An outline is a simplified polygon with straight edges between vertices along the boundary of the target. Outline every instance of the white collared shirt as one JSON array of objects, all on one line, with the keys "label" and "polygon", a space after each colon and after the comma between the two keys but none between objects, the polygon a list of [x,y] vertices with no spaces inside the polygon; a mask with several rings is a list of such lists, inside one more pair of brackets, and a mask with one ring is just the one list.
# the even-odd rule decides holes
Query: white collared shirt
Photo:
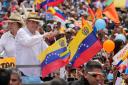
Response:
[{"label": "white collared shirt", "polygon": [[1,36],[0,43],[0,52],[1,54],[4,50],[4,55],[3,53],[2,57],[15,57],[16,56],[15,47],[15,40],[14,36],[9,32],[11,31],[9,31],[5,33]]},{"label": "white collared shirt", "polygon": [[[17,65],[39,65],[40,63],[37,58],[37,57],[39,54],[40,53],[48,47],[48,46],[44,40],[43,39],[43,35],[40,35],[39,31],[38,33],[37,31],[35,35],[33,35],[26,27],[24,28],[19,29],[18,33],[17,31],[16,40],[16,53]],[[40,71],[41,71],[39,67],[39,69],[35,68],[26,68],[28,69],[22,68],[23,69],[19,69],[27,75],[34,76],[32,75],[40,76]]]}]

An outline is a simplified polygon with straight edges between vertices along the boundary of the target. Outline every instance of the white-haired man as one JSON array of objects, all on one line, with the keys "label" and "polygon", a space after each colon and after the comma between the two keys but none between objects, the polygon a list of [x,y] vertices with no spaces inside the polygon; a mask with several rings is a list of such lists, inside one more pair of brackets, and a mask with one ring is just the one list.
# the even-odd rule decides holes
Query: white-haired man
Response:
[{"label": "white-haired man", "polygon": [[[29,13],[28,17],[26,21],[26,27],[22,28],[17,32],[16,39],[16,51],[17,65],[39,65],[39,62],[37,58],[38,54],[44,50],[48,47],[47,43],[43,40],[43,35],[41,35],[38,31],[37,32],[39,23],[40,19],[40,16],[39,18],[38,13]],[[20,68],[20,69],[25,75],[32,76],[40,76],[41,71],[40,67],[37,68],[31,67],[27,68]]]}]

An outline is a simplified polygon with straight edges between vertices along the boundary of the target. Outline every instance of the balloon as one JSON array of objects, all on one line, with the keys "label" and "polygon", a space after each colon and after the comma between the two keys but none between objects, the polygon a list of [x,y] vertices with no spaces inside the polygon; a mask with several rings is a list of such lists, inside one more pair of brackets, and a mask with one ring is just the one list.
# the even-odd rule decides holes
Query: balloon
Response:
[{"label": "balloon", "polygon": [[113,74],[111,73],[110,72],[107,76],[108,81],[109,80],[113,80]]},{"label": "balloon", "polygon": [[125,74],[128,74],[128,66],[125,71]]},{"label": "balloon", "polygon": [[109,53],[113,51],[115,47],[115,43],[111,40],[106,40],[103,44],[103,49],[107,52]]},{"label": "balloon", "polygon": [[126,38],[125,35],[121,34],[118,34],[115,38],[115,40],[121,40],[125,43],[126,42]]},{"label": "balloon", "polygon": [[101,19],[98,19],[97,21],[96,19],[95,26],[97,28],[97,32],[99,30],[105,29],[106,28],[106,24],[105,20]]}]

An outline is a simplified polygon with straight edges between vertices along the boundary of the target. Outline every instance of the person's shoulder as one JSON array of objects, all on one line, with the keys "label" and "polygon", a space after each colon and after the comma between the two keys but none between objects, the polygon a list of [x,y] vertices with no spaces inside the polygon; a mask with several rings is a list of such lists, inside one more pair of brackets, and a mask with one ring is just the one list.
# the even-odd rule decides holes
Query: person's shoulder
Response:
[{"label": "person's shoulder", "polygon": [[69,82],[69,85],[81,85],[81,80],[74,80],[76,81]]},{"label": "person's shoulder", "polygon": [[76,80],[72,82],[73,83],[69,85],[90,85],[87,79],[86,79],[82,77],[78,80]]},{"label": "person's shoulder", "polygon": [[7,38],[11,35],[10,31],[8,31],[4,33],[1,37],[1,39],[3,39]]},{"label": "person's shoulder", "polygon": [[17,33],[18,34],[22,32],[26,32],[26,29],[28,28],[24,27],[22,28],[20,28]]}]

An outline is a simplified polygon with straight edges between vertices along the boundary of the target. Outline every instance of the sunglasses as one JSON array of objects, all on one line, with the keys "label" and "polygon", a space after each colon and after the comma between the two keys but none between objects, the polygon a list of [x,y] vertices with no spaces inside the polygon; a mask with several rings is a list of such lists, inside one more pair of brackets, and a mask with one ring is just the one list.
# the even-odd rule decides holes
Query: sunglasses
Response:
[{"label": "sunglasses", "polygon": [[94,77],[100,76],[104,76],[104,74],[103,73],[95,72],[89,72],[87,73]]}]

